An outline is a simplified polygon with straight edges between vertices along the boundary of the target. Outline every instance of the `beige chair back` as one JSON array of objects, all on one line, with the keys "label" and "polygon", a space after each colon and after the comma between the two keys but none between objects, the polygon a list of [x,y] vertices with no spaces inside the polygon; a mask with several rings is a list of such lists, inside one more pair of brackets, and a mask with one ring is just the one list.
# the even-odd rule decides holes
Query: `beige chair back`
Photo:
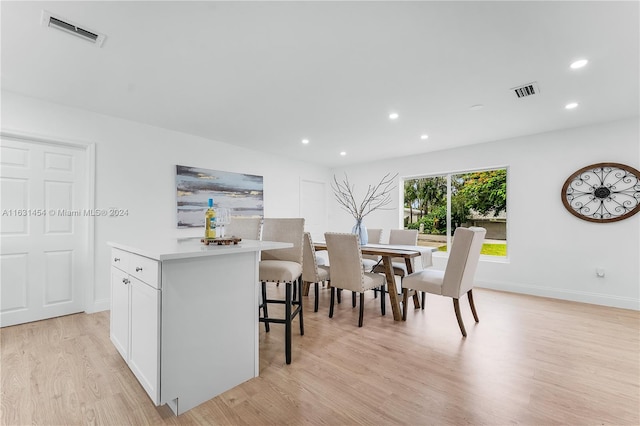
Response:
[{"label": "beige chair back", "polygon": [[394,245],[409,245],[413,246],[417,245],[418,234],[418,230],[392,229],[390,229],[389,244]]},{"label": "beige chair back", "polygon": [[[373,244],[379,244],[381,241],[382,229],[367,229],[368,237],[368,243]],[[380,259],[380,256],[362,254],[363,259],[368,259],[372,260],[376,262]],[[371,269],[371,266],[368,267]]]},{"label": "beige chair back", "polygon": [[231,217],[229,225],[226,228],[226,235],[230,237],[237,237],[250,240],[260,240],[261,226],[262,219],[258,217],[259,218]]},{"label": "beige chair back", "polygon": [[302,265],[303,261],[303,250],[304,218],[265,218],[263,222],[262,236],[262,240],[267,241],[287,242],[293,244],[292,248],[269,250],[263,250],[261,253],[261,260],[280,260],[296,262]]},{"label": "beige chair back", "polygon": [[455,229],[451,250],[444,274],[442,288],[442,295],[458,299],[462,295],[468,292],[473,286],[473,279],[479,260],[481,250],[486,232],[484,228],[477,227],[465,228],[460,227]]},{"label": "beige chair back", "polygon": [[338,288],[358,292],[364,292],[364,275],[362,267],[362,258],[358,241],[358,236],[355,234],[339,233],[325,233],[325,237],[331,270],[331,286]]},{"label": "beige chair back", "polygon": [[318,267],[315,253],[315,249],[313,245],[311,235],[308,231],[304,233],[303,250],[303,268],[302,277],[303,281],[310,283],[315,283],[321,281],[318,272]]},{"label": "beige chair back", "polygon": [[[413,246],[417,245],[418,235],[418,230],[392,229],[390,230],[389,243],[391,245],[408,245]],[[404,258],[392,258],[392,262],[404,264],[405,262]]]},{"label": "beige chair back", "polygon": [[367,229],[368,235],[368,242],[374,244],[378,244],[381,242],[382,230],[383,229]]}]

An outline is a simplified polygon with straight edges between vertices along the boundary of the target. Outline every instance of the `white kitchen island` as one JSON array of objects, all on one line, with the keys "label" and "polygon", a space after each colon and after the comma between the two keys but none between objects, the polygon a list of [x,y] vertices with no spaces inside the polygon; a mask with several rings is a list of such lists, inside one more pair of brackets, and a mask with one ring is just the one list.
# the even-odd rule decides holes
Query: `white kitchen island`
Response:
[{"label": "white kitchen island", "polygon": [[290,243],[244,240],[237,245],[204,245],[197,239],[167,240],[111,243],[111,311],[110,338],[152,400],[157,405],[168,404],[176,416],[259,374],[258,319],[258,263],[261,250],[292,247]]}]

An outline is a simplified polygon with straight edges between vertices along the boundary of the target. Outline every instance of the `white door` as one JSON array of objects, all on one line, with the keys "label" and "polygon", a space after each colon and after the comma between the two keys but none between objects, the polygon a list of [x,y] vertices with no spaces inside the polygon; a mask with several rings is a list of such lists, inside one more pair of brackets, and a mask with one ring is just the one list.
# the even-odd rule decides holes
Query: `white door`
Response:
[{"label": "white door", "polygon": [[83,288],[89,278],[87,274],[88,232],[89,215],[87,203],[86,153],[84,149],[71,146],[25,141],[5,136],[0,140],[1,223],[0,277],[0,326],[7,326],[84,311]]},{"label": "white door", "polygon": [[305,231],[310,232],[313,241],[324,241],[324,234],[327,230],[326,184],[323,182],[307,180],[301,179],[300,210],[301,216],[305,218]]}]

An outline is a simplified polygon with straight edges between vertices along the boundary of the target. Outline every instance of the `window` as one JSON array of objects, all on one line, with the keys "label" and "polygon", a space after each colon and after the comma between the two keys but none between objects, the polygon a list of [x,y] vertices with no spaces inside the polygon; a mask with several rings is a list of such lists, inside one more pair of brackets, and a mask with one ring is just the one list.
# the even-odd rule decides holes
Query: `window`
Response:
[{"label": "window", "polygon": [[468,171],[404,179],[404,223],[406,228],[419,230],[419,240],[422,245],[437,246],[439,251],[447,251],[451,244],[451,237],[458,226],[480,226],[487,229],[487,233],[481,254],[486,255],[507,257],[507,168]]}]

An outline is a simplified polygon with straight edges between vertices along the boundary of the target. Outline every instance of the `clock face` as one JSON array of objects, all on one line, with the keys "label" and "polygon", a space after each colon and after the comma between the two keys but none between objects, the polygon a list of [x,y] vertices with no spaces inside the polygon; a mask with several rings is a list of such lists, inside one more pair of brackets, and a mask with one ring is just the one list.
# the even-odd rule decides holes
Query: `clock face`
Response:
[{"label": "clock face", "polygon": [[567,179],[562,189],[562,200],[564,205],[570,213],[584,220],[595,222],[611,222],[626,219],[640,211],[640,172],[632,167],[617,163],[599,163],[588,166],[577,171]]}]

